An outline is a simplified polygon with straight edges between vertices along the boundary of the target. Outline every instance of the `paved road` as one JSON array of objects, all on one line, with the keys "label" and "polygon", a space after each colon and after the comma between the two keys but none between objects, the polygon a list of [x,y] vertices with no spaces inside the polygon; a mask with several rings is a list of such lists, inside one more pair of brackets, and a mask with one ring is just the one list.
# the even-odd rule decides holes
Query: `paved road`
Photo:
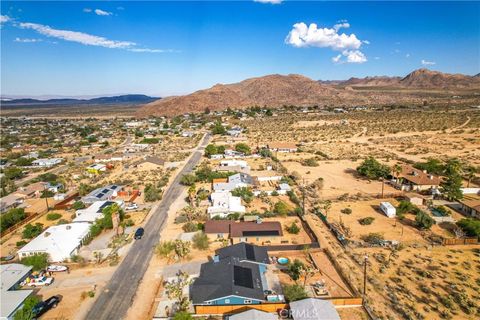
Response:
[{"label": "paved road", "polygon": [[100,320],[109,319],[116,320],[123,319],[128,309],[132,304],[139,284],[145,273],[153,253],[154,246],[159,242],[160,236],[160,232],[167,217],[168,209],[181,193],[183,187],[180,183],[181,176],[186,173],[190,172],[197,164],[202,156],[202,150],[209,141],[210,136],[207,134],[202,141],[199,147],[191,157],[164,194],[163,199],[156,211],[152,214],[145,227],[145,234],[143,238],[134,242],[128,253],[95,303],[85,319]]}]

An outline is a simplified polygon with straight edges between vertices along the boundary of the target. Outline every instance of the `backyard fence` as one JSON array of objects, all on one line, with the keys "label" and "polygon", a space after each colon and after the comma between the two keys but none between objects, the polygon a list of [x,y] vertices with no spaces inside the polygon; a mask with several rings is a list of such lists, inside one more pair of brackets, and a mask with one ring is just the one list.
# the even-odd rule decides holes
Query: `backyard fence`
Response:
[{"label": "backyard fence", "polygon": [[453,238],[444,238],[442,241],[442,245],[446,246],[451,245],[474,245],[479,243],[478,238],[474,237],[476,238],[463,238],[459,239]]}]

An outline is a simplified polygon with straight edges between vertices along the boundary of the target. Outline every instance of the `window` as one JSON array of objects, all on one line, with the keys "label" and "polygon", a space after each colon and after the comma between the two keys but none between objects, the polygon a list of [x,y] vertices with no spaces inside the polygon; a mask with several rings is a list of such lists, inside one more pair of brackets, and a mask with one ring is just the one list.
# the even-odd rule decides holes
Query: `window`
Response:
[{"label": "window", "polygon": [[225,304],[230,304],[230,299],[226,299],[224,300]]},{"label": "window", "polygon": [[252,302],[253,301],[249,299],[245,299],[244,302],[244,304],[251,304]]}]

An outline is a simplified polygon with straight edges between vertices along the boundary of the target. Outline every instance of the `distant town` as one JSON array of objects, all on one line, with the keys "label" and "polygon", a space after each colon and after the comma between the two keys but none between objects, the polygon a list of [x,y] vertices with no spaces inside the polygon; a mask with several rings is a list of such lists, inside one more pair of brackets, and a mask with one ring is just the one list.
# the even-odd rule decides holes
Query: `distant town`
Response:
[{"label": "distant town", "polygon": [[29,314],[42,315],[42,319],[98,319],[117,318],[142,319],[223,319],[371,319],[395,317],[472,319],[478,308],[477,290],[480,255],[479,235],[480,198],[479,169],[480,111],[474,108],[377,108],[365,107],[325,109],[293,106],[273,109],[256,107],[241,110],[209,111],[172,117],[126,118],[70,118],[2,117],[1,148],[2,319],[27,319]]}]

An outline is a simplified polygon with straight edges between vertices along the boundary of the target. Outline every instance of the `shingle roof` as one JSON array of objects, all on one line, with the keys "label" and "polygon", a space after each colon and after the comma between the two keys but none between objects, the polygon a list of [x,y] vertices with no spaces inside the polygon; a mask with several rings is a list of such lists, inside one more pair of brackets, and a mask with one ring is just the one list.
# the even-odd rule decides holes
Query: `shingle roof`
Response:
[{"label": "shingle roof", "polygon": [[440,178],[437,176],[432,175],[424,172],[409,165],[402,165],[402,170],[399,176],[417,185],[439,185],[440,183]]},{"label": "shingle roof", "polygon": [[270,222],[264,222],[260,223],[254,222],[238,222],[230,225],[230,236],[233,237],[258,236],[283,236],[282,228],[281,224],[275,220]]},{"label": "shingle roof", "polygon": [[263,290],[260,272],[258,266],[247,262],[240,262],[237,258],[229,257],[216,262],[212,261],[207,263],[202,264],[199,277],[194,281],[190,289],[190,293],[193,304],[202,304],[208,301],[214,300],[233,295],[243,297],[247,299],[264,300],[265,296]]},{"label": "shingle roof", "polygon": [[274,314],[269,313],[255,309],[250,309],[250,310],[235,314],[228,317],[229,320],[277,320],[278,316]]},{"label": "shingle roof", "polygon": [[270,263],[268,255],[266,248],[245,243],[239,243],[234,245],[233,245],[216,250],[217,255],[222,259],[230,257],[236,257],[240,259],[240,261],[251,261],[266,264]]}]

